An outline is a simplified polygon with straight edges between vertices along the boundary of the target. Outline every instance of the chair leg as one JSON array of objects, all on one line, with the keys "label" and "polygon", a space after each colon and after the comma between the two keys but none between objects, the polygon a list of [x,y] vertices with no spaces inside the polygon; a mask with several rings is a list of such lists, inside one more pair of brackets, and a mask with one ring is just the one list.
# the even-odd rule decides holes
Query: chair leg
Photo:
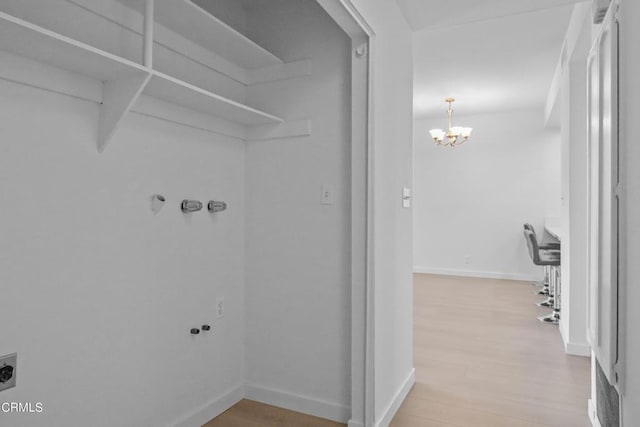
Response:
[{"label": "chair leg", "polygon": [[554,284],[555,282],[554,291],[554,301],[553,310],[558,319],[560,318],[561,304],[561,280],[558,276],[557,267],[554,267],[553,272]]},{"label": "chair leg", "polygon": [[538,317],[538,320],[542,321],[542,322],[556,325],[559,324],[560,316],[560,287],[556,276],[555,267],[551,274],[550,283],[552,291],[554,296],[552,306],[553,310],[552,313]]},{"label": "chair leg", "polygon": [[537,285],[542,286],[534,293],[537,295],[547,296],[550,295],[549,289],[550,277],[550,270],[549,266],[545,266],[544,269],[544,278],[542,282],[533,282],[534,285]]},{"label": "chair leg", "polygon": [[560,318],[559,313],[558,313],[554,311],[553,312],[547,315],[541,316],[538,317],[538,320],[544,323],[555,324],[553,325],[558,325],[559,323]]},{"label": "chair leg", "polygon": [[536,303],[537,306],[542,307],[553,308],[554,304],[554,298],[550,296],[547,299]]}]

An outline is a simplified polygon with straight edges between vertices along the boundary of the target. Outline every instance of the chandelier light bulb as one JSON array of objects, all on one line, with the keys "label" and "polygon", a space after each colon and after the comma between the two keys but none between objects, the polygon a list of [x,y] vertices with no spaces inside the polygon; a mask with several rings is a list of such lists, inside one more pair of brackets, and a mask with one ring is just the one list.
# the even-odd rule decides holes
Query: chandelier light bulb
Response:
[{"label": "chandelier light bulb", "polygon": [[431,129],[430,132],[432,138],[437,141],[443,141],[443,140],[445,136],[445,132],[441,129]]}]

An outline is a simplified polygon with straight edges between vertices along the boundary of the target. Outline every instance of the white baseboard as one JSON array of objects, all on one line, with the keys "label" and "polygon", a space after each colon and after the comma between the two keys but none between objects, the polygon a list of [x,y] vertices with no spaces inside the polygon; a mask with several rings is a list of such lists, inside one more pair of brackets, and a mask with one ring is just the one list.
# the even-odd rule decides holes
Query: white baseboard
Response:
[{"label": "white baseboard", "polygon": [[381,419],[375,423],[375,427],[388,427],[401,405],[403,403],[409,392],[415,383],[415,369],[412,369],[409,375],[396,393],[393,399],[390,403],[388,407],[385,411]]},{"label": "white baseboard", "polygon": [[174,423],[174,427],[200,427],[219,415],[237,403],[244,398],[244,390],[242,385],[239,385],[224,394],[215,398],[209,402],[203,405],[190,414],[180,419]]},{"label": "white baseboard", "polygon": [[355,421],[349,420],[348,424],[347,422],[347,427],[365,427],[364,424],[358,421]]},{"label": "white baseboard", "polygon": [[597,410],[594,402],[590,399],[588,401],[588,411],[589,417],[593,427],[602,427],[597,416]]},{"label": "white baseboard", "polygon": [[566,336],[566,331],[564,325],[561,320],[559,327],[559,331],[564,345],[565,351],[567,354],[571,355],[587,357],[591,357],[591,346],[587,343],[575,343],[568,340]]},{"label": "white baseboard", "polygon": [[292,394],[284,391],[267,388],[256,384],[246,384],[244,390],[244,398],[275,406],[323,418],[342,423],[346,423],[351,416],[351,412],[350,408],[340,404]]},{"label": "white baseboard", "polygon": [[490,272],[486,271],[478,271],[455,269],[435,268],[431,267],[413,266],[413,272],[416,273],[431,274],[455,276],[484,278],[503,279],[525,281],[534,281],[541,280],[541,277],[529,274],[513,273]]},{"label": "white baseboard", "polygon": [[591,353],[591,347],[587,344],[581,344],[577,343],[565,342],[565,350],[567,354],[578,356],[586,357],[590,357]]}]

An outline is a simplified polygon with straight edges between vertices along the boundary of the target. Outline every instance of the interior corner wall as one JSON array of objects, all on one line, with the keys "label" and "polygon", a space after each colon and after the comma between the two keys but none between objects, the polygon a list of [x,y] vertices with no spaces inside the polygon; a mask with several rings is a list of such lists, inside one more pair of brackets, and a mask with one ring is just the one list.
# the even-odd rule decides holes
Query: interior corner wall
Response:
[{"label": "interior corner wall", "polygon": [[621,393],[622,405],[622,426],[632,426],[640,424],[640,335],[637,328],[640,323],[640,288],[638,284],[640,280],[640,243],[640,145],[640,129],[637,124],[640,113],[640,87],[637,83],[637,77],[640,73],[640,52],[637,48],[637,42],[640,38],[640,27],[636,24],[640,18],[640,3],[634,0],[620,0],[620,88],[620,142],[623,191],[621,210],[624,233],[624,240],[622,244],[623,255],[621,260],[623,295],[620,300],[622,308],[620,314],[621,337],[619,343],[622,355],[624,380]]},{"label": "interior corner wall", "polygon": [[542,268],[534,266],[529,256],[522,230],[523,222],[532,223],[541,238],[544,228],[544,217],[560,217],[560,131],[544,129],[541,110],[529,110],[475,115],[457,116],[457,121],[474,129],[469,142],[454,148],[437,146],[429,136],[428,129],[441,128],[446,118],[416,119],[414,133],[414,180],[415,184],[414,247],[415,271],[447,274],[516,279],[542,278]]},{"label": "interior corner wall", "polygon": [[[254,106],[271,105],[270,111],[291,120],[312,119],[311,136],[248,143],[246,163],[246,246],[246,316],[247,321],[246,354],[247,397],[311,414],[346,422],[350,414],[351,377],[350,372],[351,325],[350,202],[351,195],[350,96],[350,39],[314,0],[281,0],[250,11],[247,16],[251,37],[286,61],[308,59],[312,60],[312,75],[253,86],[248,91],[249,102]],[[321,189],[323,185],[333,190],[333,204],[321,204]]]},{"label": "interior corner wall", "polygon": [[[128,115],[104,153],[97,154],[96,144],[99,105],[0,80],[0,190],[2,210],[0,225],[0,278],[2,294],[0,354],[18,353],[17,387],[2,392],[2,402],[42,402],[42,413],[0,413],[1,426],[116,426],[173,425],[243,385],[244,322],[244,144],[226,138],[134,114]],[[214,216],[205,211],[184,215],[179,207],[182,199],[225,200],[229,209]],[[168,201],[157,216],[151,212],[151,195],[160,192]],[[216,320],[215,298],[225,298],[225,316]],[[213,332],[190,335],[190,329],[212,324]]]},{"label": "interior corner wall", "polygon": [[374,415],[373,426],[387,426],[414,382],[413,353],[412,209],[402,208],[402,187],[412,187],[412,131],[413,65],[412,34],[397,4],[384,0],[352,0],[353,5],[373,29],[371,73],[372,133],[370,143],[372,171],[373,238],[371,260],[373,272],[370,283],[374,291],[374,355]]}]

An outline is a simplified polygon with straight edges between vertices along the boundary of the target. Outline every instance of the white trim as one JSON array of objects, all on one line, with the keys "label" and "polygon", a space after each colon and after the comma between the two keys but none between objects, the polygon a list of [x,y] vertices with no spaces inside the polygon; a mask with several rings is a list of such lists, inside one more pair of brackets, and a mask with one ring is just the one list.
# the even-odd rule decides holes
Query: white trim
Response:
[{"label": "white trim", "polygon": [[[372,117],[374,98],[373,85],[374,31],[351,0],[317,0],[318,3],[351,39],[352,48],[364,48],[367,61],[366,67],[359,62],[352,51],[352,82],[367,84],[364,93],[361,85],[352,84],[352,159],[351,164],[352,214],[352,225],[351,308],[351,417],[349,427],[369,426],[373,424],[375,411],[374,332],[375,321],[374,312],[374,267],[372,262],[374,251],[374,153],[373,149],[374,129]],[[366,218],[365,231],[360,228],[363,214]],[[362,104],[366,104],[366,115],[362,115]]]},{"label": "white trim", "polygon": [[349,0],[317,0],[320,5],[347,34],[352,40],[356,40],[361,37],[368,38],[373,37],[375,33],[364,17],[359,12],[356,6]]},{"label": "white trim", "polygon": [[[174,427],[200,427],[218,416],[242,400],[247,399],[282,408],[346,424],[351,414],[351,409],[347,406],[336,403],[299,395],[254,384],[239,384],[227,392],[202,405],[170,425]],[[364,424],[349,421],[348,427],[364,427]]]},{"label": "white trim", "polygon": [[597,411],[596,406],[592,399],[588,399],[588,412],[589,418],[593,427],[602,427],[597,416]]},{"label": "white trim", "polygon": [[243,399],[244,395],[243,385],[238,385],[226,393],[213,399],[209,402],[201,406],[191,413],[179,419],[179,420],[172,424],[175,427],[199,427],[205,424],[212,419],[216,417]]},{"label": "white trim", "polygon": [[488,278],[527,281],[538,281],[542,279],[539,276],[521,273],[507,273],[499,272],[477,271],[454,269],[436,268],[430,267],[414,266],[413,271],[415,273],[432,274],[467,277]]},{"label": "white trim", "polygon": [[368,134],[367,145],[367,231],[366,266],[367,270],[364,337],[365,341],[365,385],[364,389],[365,407],[364,421],[365,425],[375,420],[375,282],[375,191],[375,152],[374,148],[375,136],[374,118],[375,98],[374,84],[375,76],[375,61],[376,43],[375,34],[372,29],[365,21],[363,17],[354,10],[351,12],[356,15],[359,24],[368,35],[368,63],[367,100],[368,104],[367,113],[367,130]]},{"label": "white trim", "polygon": [[585,357],[590,357],[591,353],[591,347],[587,344],[576,343],[568,342],[564,342],[565,350],[566,354]]},{"label": "white trim", "polygon": [[563,343],[566,353],[570,355],[580,356],[587,357],[591,357],[591,346],[587,343],[578,343],[572,342],[567,339],[567,332],[565,328],[565,325],[562,321],[559,326],[559,330]]},{"label": "white trim", "polygon": [[398,410],[406,398],[411,389],[415,383],[415,368],[413,368],[407,378],[403,383],[400,388],[396,393],[393,399],[385,411],[381,419],[375,423],[375,427],[386,427],[390,424]]},{"label": "white trim", "polygon": [[349,407],[333,402],[325,401],[306,396],[302,396],[279,390],[269,388],[254,384],[246,384],[244,395],[246,399],[252,400],[286,409],[342,423],[346,423],[350,417],[351,411]]}]

